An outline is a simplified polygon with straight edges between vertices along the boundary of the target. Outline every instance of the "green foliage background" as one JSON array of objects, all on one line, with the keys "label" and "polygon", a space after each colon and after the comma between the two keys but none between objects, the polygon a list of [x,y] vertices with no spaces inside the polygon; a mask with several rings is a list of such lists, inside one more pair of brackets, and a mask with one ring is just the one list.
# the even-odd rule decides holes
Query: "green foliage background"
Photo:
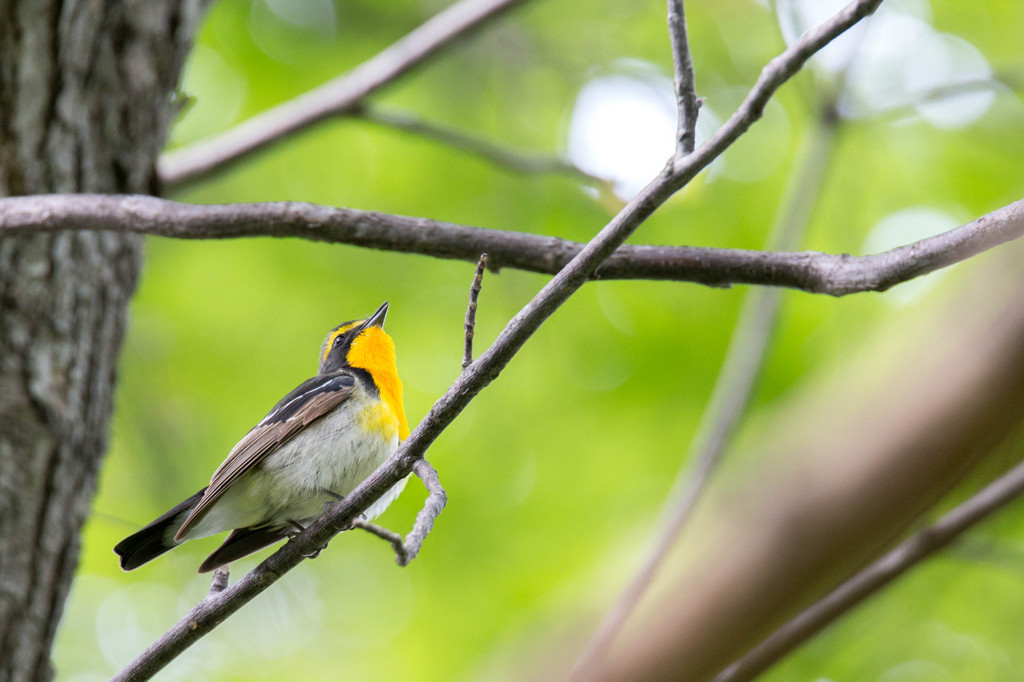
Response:
[{"label": "green foliage background", "polygon": [[[711,391],[745,289],[715,290],[683,283],[599,282],[588,285],[550,320],[428,453],[448,491],[450,503],[413,565],[399,569],[385,544],[364,534],[344,533],[315,561],[306,563],[174,663],[160,679],[516,679],[552,660],[563,666],[635,566]],[[325,331],[388,300],[410,418],[417,421],[460,371],[463,317],[473,264],[291,240],[260,239],[200,242],[151,239],[124,352],[112,442],[55,656],[61,680],[105,679],[184,614],[209,586],[194,570],[218,540],[196,541],[131,574],[120,573],[111,546],[200,487],[233,444],[287,391],[316,371],[316,351]],[[597,199],[565,175],[519,175],[447,146],[356,119],[333,120],[173,197],[188,202],[307,201],[587,240],[618,210],[616,199]],[[372,101],[536,154],[561,154],[575,97],[587,80],[640,59],[669,78],[672,72],[662,1],[531,2],[377,94]],[[1024,626],[1024,557],[1018,505],[974,535],[986,551],[949,553],[918,570],[792,657],[769,679],[1004,680],[1024,678],[1024,658],[1018,634]],[[1004,90],[983,117],[967,128],[943,131],[912,115],[846,122],[804,247],[859,254],[872,225],[894,211],[921,205],[947,211],[963,222],[1021,197],[1024,112],[1018,94]],[[184,112],[170,145],[190,143],[309,89],[368,58],[444,6],[437,0],[337,0],[334,20],[297,25],[278,18],[262,0],[221,0],[212,6],[182,88],[197,101]],[[703,176],[645,223],[632,242],[762,248],[811,117],[815,75],[804,74],[780,92],[779,105],[730,155],[775,158],[775,170],[753,183]],[[904,313],[890,295],[859,295],[837,300],[791,291],[754,410],[769,410],[810,379],[839,364],[866,338]],[[784,47],[774,13],[753,0],[686,3],[699,88],[712,107],[753,82],[763,65]],[[1024,10],[1019,2],[931,3],[932,25],[972,42],[996,69],[1020,69]],[[484,279],[477,338],[480,351],[547,278],[505,270]],[[425,494],[415,481],[380,521],[396,530],[408,529]],[[259,561],[258,555],[233,567],[236,577]]]}]

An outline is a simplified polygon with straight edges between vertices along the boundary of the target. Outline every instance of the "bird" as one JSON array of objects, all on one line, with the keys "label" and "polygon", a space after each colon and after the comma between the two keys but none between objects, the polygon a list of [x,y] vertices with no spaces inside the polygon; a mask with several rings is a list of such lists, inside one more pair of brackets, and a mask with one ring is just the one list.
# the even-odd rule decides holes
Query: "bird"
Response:
[{"label": "bird", "polygon": [[[200,564],[199,573],[215,570],[302,530],[325,511],[331,502],[342,499],[391,455],[409,434],[393,341],[383,328],[389,305],[387,301],[367,318],[343,323],[329,331],[321,347],[318,373],[284,396],[257,425],[238,442],[212,476],[208,485],[114,547],[124,571],[131,571],[187,541],[231,530],[221,545]],[[382,513],[404,488],[405,478],[362,513],[370,520]]]}]

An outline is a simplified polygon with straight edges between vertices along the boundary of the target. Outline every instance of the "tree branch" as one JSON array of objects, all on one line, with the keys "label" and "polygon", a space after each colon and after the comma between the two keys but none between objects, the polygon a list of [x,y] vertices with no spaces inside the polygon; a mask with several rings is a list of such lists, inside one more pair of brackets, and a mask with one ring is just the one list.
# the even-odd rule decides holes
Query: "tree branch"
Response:
[{"label": "tree branch", "polygon": [[523,174],[533,174],[550,173],[566,175],[591,186],[611,187],[611,180],[592,175],[570,162],[556,156],[544,156],[537,154],[526,154],[459,131],[428,122],[413,115],[382,111],[374,107],[359,105],[352,110],[353,115],[363,120],[441,142],[474,155],[513,172]]},{"label": "tree branch", "polygon": [[692,152],[695,146],[695,134],[699,105],[699,101],[696,94],[695,78],[687,33],[684,0],[668,0],[668,23],[674,63],[674,82],[678,113],[676,157],[680,158]]},{"label": "tree branch", "polygon": [[[594,276],[596,270],[658,207],[740,135],[724,129],[740,126],[746,129],[757,118],[733,117],[716,136],[716,147],[705,153],[706,145],[683,160],[680,173],[660,174],[622,209],[602,230],[567,263],[509,323],[487,350],[457,378],[391,458],[326,513],[233,585],[199,603],[191,612],[113,679],[118,680],[148,679],[171,660],[262,591],[344,529],[351,526],[356,516],[411,472],[428,447],[482,389],[495,379],[533,334],[573,293]],[[814,31],[819,49],[855,22],[850,20],[851,12],[864,16],[881,0],[859,0],[825,24],[829,38],[823,38],[820,27]],[[802,38],[772,62],[777,73],[792,75],[810,55]],[[784,75],[764,84],[760,78],[754,90],[766,99],[788,76]]]},{"label": "tree branch", "polygon": [[447,495],[440,483],[436,470],[423,458],[419,458],[413,465],[413,471],[421,480],[428,491],[428,497],[416,518],[413,529],[407,536],[404,544],[408,560],[415,558],[419,551],[425,538],[432,529],[435,520],[443,510],[447,502]]},{"label": "tree branch", "polygon": [[589,679],[710,679],[784,623],[861,568],[874,562],[883,548],[898,540],[984,458],[992,459],[1010,434],[1018,433],[1024,411],[1024,310],[1019,301],[1023,242],[987,258],[984,268],[973,268],[941,306],[926,306],[902,317],[875,338],[862,340],[856,353],[829,373],[829,378],[787,401],[752,435],[749,464],[742,476],[722,482],[673,553],[673,572],[645,605],[605,660],[603,673]]},{"label": "tree branch", "polygon": [[[584,679],[610,647],[630,616],[636,609],[690,518],[711,476],[725,452],[754,392],[772,336],[781,302],[781,291],[777,289],[753,289],[747,294],[709,403],[702,416],[685,461],[663,506],[662,517],[642,564],[605,615],[574,666],[574,678]],[[787,192],[772,231],[771,245],[790,248],[798,244],[808,225],[834,148],[838,118],[822,115],[815,127],[801,161],[790,178]]]},{"label": "tree branch", "polygon": [[413,470],[423,482],[428,491],[428,496],[415,521],[413,529],[404,540],[401,535],[379,525],[357,518],[353,522],[353,526],[365,530],[390,543],[396,554],[396,563],[400,566],[405,567],[417,556],[425,538],[433,528],[434,521],[444,508],[447,501],[446,493],[441,485],[436,471],[426,460],[421,458],[413,465]]},{"label": "tree branch", "polygon": [[719,130],[693,153],[684,157],[674,159],[672,174],[676,189],[685,184],[749,128],[756,121],[762,117],[764,109],[774,92],[786,81],[798,72],[812,56],[839,35],[873,12],[883,0],[854,0],[831,18],[804,34],[765,66],[753,88],[738,109]]},{"label": "tree branch", "polygon": [[464,326],[465,331],[464,350],[462,369],[464,370],[473,362],[473,341],[475,329],[478,297],[481,290],[483,274],[488,262],[488,255],[484,252],[479,258],[470,290],[468,303]]},{"label": "tree branch", "polygon": [[224,133],[164,154],[158,162],[158,175],[165,189],[201,178],[222,169],[253,152],[328,118],[345,112],[370,94],[407,73],[430,57],[480,28],[484,24],[523,0],[460,0],[433,17],[384,50],[347,73],[301,95],[256,115]]},{"label": "tree branch", "polygon": [[1024,493],[1024,463],[1020,463],[976,494],[943,516],[934,524],[916,533],[784,625],[758,645],[715,677],[715,682],[735,682],[752,679],[870,596],[883,588],[920,562],[948,546],[967,530],[998,511]]},{"label": "tree branch", "polygon": [[[555,274],[583,250],[582,243],[510,231],[484,229],[424,219],[290,202],[214,205],[193,205],[137,195],[38,195],[0,199],[0,236],[64,230],[109,230],[185,239],[211,239],[245,237],[293,237],[476,262],[481,252],[487,252],[491,269],[509,268]],[[685,281],[720,287],[739,283],[787,287],[836,296],[868,291],[884,291],[900,283],[956,263],[1024,235],[1024,199],[942,234],[879,254],[859,257],[808,252],[775,252],[697,247],[621,246],[590,277],[597,279],[639,279]]]},{"label": "tree branch", "polygon": [[995,74],[991,76],[976,76],[941,84],[920,92],[913,93],[902,99],[870,107],[863,112],[864,116],[880,117],[885,116],[896,117],[908,114],[920,105],[952,99],[967,94],[986,92],[998,92],[1002,89],[1019,90],[1021,84],[1014,82],[1015,78],[1020,79],[1021,77],[1008,72],[1005,76]]}]

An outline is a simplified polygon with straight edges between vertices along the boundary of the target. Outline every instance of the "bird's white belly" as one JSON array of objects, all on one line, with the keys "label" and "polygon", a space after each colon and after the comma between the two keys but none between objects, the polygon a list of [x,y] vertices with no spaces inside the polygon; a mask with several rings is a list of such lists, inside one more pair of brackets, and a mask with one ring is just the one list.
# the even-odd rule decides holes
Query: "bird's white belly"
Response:
[{"label": "bird's white belly", "polygon": [[[276,525],[291,521],[306,522],[322,514],[325,502],[335,499],[326,490],[345,497],[396,450],[398,443],[397,431],[392,434],[380,429],[367,429],[365,416],[360,418],[361,410],[369,405],[357,409],[339,409],[308,426],[297,436],[283,445],[233,484],[188,535],[189,538],[201,537],[233,529],[265,524]],[[405,487],[403,479],[364,512],[367,518],[372,519],[381,514]]]}]

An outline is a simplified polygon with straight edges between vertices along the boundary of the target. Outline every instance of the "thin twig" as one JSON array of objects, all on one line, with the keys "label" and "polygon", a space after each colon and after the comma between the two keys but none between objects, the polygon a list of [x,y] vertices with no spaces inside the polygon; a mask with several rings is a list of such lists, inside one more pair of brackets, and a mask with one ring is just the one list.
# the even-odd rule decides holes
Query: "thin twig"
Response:
[{"label": "thin twig", "polygon": [[488,257],[486,253],[482,253],[477,264],[469,294],[469,300],[466,313],[464,326],[465,330],[464,353],[462,367],[463,371],[473,362],[473,343],[475,328],[478,299],[482,284],[482,278],[487,265]]},{"label": "thin twig", "polygon": [[[495,379],[539,327],[583,284],[592,278],[597,268],[670,196],[723,151],[759,116],[757,106],[743,105],[744,115],[734,117],[705,145],[676,165],[676,172],[661,174],[640,192],[513,318],[492,344],[466,371],[462,372],[391,458],[308,528],[227,589],[199,604],[117,675],[114,680],[146,680],[303,560],[352,523],[356,516],[410,473],[436,438],[489,383]],[[817,50],[875,8],[880,0],[859,0],[815,31],[811,43],[802,39],[789,48],[765,70],[777,75],[759,79],[753,90],[755,101],[765,100]]]},{"label": "thin twig", "polygon": [[370,94],[404,75],[433,55],[449,47],[523,0],[460,0],[433,17],[381,52],[350,71],[314,89],[265,111],[218,135],[162,155],[158,164],[158,174],[164,189],[203,177],[222,169],[251,153],[321,121],[344,112]]},{"label": "thin twig", "polygon": [[681,157],[693,151],[695,146],[695,135],[699,104],[696,92],[695,79],[691,54],[688,41],[684,4],[684,0],[667,0],[668,8],[668,24],[674,63],[674,82],[678,113],[676,158]]},{"label": "thin twig", "polygon": [[353,522],[353,526],[367,531],[389,542],[396,554],[396,561],[399,566],[407,566],[419,553],[423,541],[432,529],[435,520],[445,507],[447,500],[447,495],[440,483],[436,470],[424,459],[420,459],[412,468],[428,490],[428,496],[415,521],[412,529],[404,540],[400,534],[357,517]]},{"label": "thin twig", "polygon": [[973,526],[1000,510],[1024,492],[1024,463],[1020,463],[930,526],[916,533],[791,620],[714,678],[716,682],[736,682],[752,679],[870,596],[883,588],[920,562],[946,547]]},{"label": "thin twig", "polygon": [[437,472],[424,458],[420,458],[413,464],[413,471],[421,480],[428,491],[428,496],[416,518],[412,531],[407,535],[404,545],[409,562],[418,554],[425,538],[431,532],[434,522],[443,510],[447,502],[447,495],[440,483]]},{"label": "thin twig", "polygon": [[[727,448],[753,394],[772,336],[781,302],[781,290],[757,288],[747,294],[708,406],[702,416],[687,457],[663,506],[662,517],[643,563],[603,618],[575,664],[573,673],[580,679],[600,661],[644,596],[688,521],[710,478]],[[814,129],[802,160],[789,180],[786,197],[781,206],[769,242],[772,247],[791,248],[799,243],[808,225],[832,156],[838,119],[822,115]]]},{"label": "thin twig", "polygon": [[207,596],[209,597],[217,594],[223,591],[228,586],[230,576],[229,567],[226,565],[217,568],[214,573],[211,586]]},{"label": "thin twig", "polygon": [[[555,274],[583,250],[583,244],[559,238],[472,227],[423,219],[292,202],[215,205],[192,205],[143,196],[81,194],[0,198],[0,236],[64,230],[110,230],[186,239],[215,239],[251,236],[293,237],[476,262],[481,252],[489,253],[489,269],[511,268]],[[589,277],[599,279],[637,279],[685,281],[720,287],[747,283],[785,287],[835,296],[868,291],[884,291],[896,285],[969,258],[1024,234],[1024,200],[1017,201],[948,232],[879,254],[859,257],[808,252],[771,252],[735,249],[622,245]]]},{"label": "thin twig", "polygon": [[496,165],[517,173],[529,175],[547,173],[566,175],[589,185],[601,187],[611,187],[612,181],[588,173],[569,161],[553,155],[526,154],[465,133],[460,131],[425,121],[409,114],[382,111],[375,107],[360,105],[352,110],[352,115],[370,122],[438,141],[477,156]]},{"label": "thin twig", "polygon": [[405,566],[408,562],[406,549],[401,535],[386,528],[360,518],[356,518],[353,522],[353,527],[365,530],[390,543],[396,554],[396,561],[401,566]]},{"label": "thin twig", "polygon": [[810,58],[835,38],[875,11],[883,0],[856,0],[847,5],[830,19],[803,34],[780,55],[771,60],[763,69],[757,81],[744,101],[720,129],[694,152],[684,157],[674,159],[673,186],[677,189],[688,182],[740,136],[756,121],[762,117],[768,102],[776,90],[786,81],[798,72]]}]

